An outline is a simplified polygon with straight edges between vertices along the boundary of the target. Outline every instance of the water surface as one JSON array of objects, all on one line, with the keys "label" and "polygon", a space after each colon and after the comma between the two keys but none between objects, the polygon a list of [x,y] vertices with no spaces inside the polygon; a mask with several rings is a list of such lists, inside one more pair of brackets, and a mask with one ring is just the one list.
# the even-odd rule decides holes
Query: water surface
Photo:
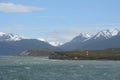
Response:
[{"label": "water surface", "polygon": [[60,60],[50,60],[46,58],[38,57],[14,57],[10,56],[12,57],[0,57],[0,80],[120,80],[120,61],[78,61]]}]

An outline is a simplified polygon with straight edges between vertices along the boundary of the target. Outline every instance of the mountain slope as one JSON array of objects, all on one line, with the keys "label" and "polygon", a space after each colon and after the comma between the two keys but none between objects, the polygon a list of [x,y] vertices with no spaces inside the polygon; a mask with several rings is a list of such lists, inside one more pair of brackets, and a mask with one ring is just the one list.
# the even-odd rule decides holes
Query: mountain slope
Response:
[{"label": "mountain slope", "polygon": [[35,49],[46,49],[50,50],[48,49],[52,50],[57,49],[55,47],[51,46],[48,42],[38,39],[27,39],[21,36],[14,34],[9,33],[9,34],[1,32],[0,33],[0,55],[17,55],[17,54],[22,52],[26,50]]},{"label": "mountain slope", "polygon": [[88,42],[84,43],[84,45],[78,47],[77,49],[86,49],[97,50],[111,48],[120,48],[120,36],[118,35],[116,36],[115,36],[111,38],[103,40],[101,40],[94,42]]},{"label": "mountain slope", "polygon": [[111,38],[120,34],[120,31],[119,30],[115,28],[116,29],[111,29],[103,30],[99,32],[95,35],[92,37],[90,38],[93,40],[100,40],[107,39]]},{"label": "mountain slope", "polygon": [[91,36],[87,34],[80,33],[80,35],[72,39],[71,41],[64,44],[58,47],[64,50],[72,50],[76,49],[79,45],[83,44],[85,40],[89,39]]},{"label": "mountain slope", "polygon": [[115,28],[116,29],[111,29],[103,30],[99,32],[95,35],[87,38],[83,38],[80,36],[75,37],[74,39],[67,43],[59,47],[62,49],[65,50],[78,50],[82,49],[80,50],[85,49],[95,49],[93,50],[97,49],[101,49],[112,48],[120,48],[120,43],[119,45],[120,41],[120,31],[119,30]]},{"label": "mountain slope", "polygon": [[42,56],[47,57],[51,54],[54,54],[55,52],[51,50],[43,50],[35,49],[33,50],[27,50],[19,54],[21,56]]},{"label": "mountain slope", "polygon": [[50,50],[48,49],[53,50],[56,48],[54,47],[49,44],[45,42],[34,39],[22,39],[24,40],[16,41],[0,41],[0,55],[17,55],[17,54],[22,52],[26,50],[37,49],[47,49]]},{"label": "mountain slope", "polygon": [[[116,29],[111,29],[103,30],[94,35],[95,36],[89,36],[91,35],[81,33],[80,35],[72,39],[71,41],[59,46],[56,46],[57,45],[60,43],[52,43],[48,42],[43,39],[25,39],[25,38],[18,35],[12,34],[8,34],[0,32],[0,55],[16,55],[24,51],[29,50],[37,49],[42,50],[69,50],[67,51],[76,50],[83,50],[90,49],[94,50],[110,48],[120,48],[120,32],[119,30],[115,28]],[[54,44],[55,46],[51,46]]]}]

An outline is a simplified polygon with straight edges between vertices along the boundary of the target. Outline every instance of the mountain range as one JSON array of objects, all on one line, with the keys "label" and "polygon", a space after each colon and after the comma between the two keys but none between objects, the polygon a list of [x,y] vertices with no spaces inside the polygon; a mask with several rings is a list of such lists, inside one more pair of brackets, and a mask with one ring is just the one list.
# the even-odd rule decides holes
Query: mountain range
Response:
[{"label": "mountain range", "polygon": [[74,38],[69,42],[68,42],[63,45],[59,46],[61,49],[68,50],[80,50],[87,49],[92,50],[90,49],[94,50],[99,49],[114,48],[120,48],[120,30],[116,28],[112,29],[109,29],[103,30],[94,35],[90,36],[92,35],[86,34],[82,34],[82,33],[78,36]]},{"label": "mountain range", "polygon": [[10,33],[8,34],[1,32],[0,33],[0,55],[17,55],[17,54],[22,52],[26,50],[36,49],[47,50],[62,50],[66,51],[79,50],[97,50],[109,48],[120,48],[120,30],[116,28],[112,29],[108,29],[100,31],[97,34],[93,35],[92,35],[81,33],[70,41],[64,44],[60,44],[59,42],[48,42],[45,40],[41,38],[35,39],[31,39],[25,38],[25,37]]},{"label": "mountain range", "polygon": [[9,33],[11,34],[5,34],[7,33],[0,32],[0,55],[16,55],[26,50],[37,49],[43,49],[41,50],[45,49],[50,50],[48,49],[53,50],[55,50],[55,47],[51,45],[47,42],[41,40],[35,39],[30,39],[14,34]]}]

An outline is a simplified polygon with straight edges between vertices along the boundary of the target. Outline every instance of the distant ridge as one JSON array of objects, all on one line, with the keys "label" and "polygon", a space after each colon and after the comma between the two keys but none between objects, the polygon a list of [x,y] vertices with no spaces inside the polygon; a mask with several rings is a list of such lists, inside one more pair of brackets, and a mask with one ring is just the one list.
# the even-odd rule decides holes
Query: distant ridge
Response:
[{"label": "distant ridge", "polygon": [[6,56],[10,55],[10,56],[19,54],[20,53],[27,50],[36,49],[44,49],[51,50],[55,50],[55,47],[52,46],[46,42],[40,41],[41,40],[31,39],[21,39],[23,40],[15,41],[0,41],[0,55],[5,55]]},{"label": "distant ridge", "polygon": [[24,37],[14,34],[10,33],[9,34],[1,32],[0,33],[0,41],[16,41],[24,39]]},{"label": "distant ridge", "polygon": [[71,40],[71,41],[64,44],[60,44],[59,42],[48,42],[45,40],[41,38],[36,39],[32,39],[28,38],[30,39],[14,34],[8,34],[1,32],[0,33],[0,55],[16,55],[22,52],[28,50],[37,49],[56,50],[68,51],[77,50],[98,50],[112,48],[120,48],[120,30],[116,28],[112,29],[109,29],[103,30],[94,35],[90,36],[92,35],[82,33]]},{"label": "distant ridge", "polygon": [[109,29],[103,30],[94,35],[87,38],[85,38],[82,36],[78,36],[74,38],[69,42],[68,42],[61,46],[58,47],[65,50],[72,50],[87,49],[93,49],[94,50],[99,49],[114,48],[120,48],[120,30],[116,28],[112,29]]}]

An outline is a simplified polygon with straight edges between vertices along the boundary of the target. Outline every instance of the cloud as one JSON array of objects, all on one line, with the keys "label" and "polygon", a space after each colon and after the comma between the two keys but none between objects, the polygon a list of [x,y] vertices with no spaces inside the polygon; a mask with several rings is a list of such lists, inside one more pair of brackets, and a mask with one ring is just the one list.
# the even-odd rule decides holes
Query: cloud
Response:
[{"label": "cloud", "polygon": [[80,27],[75,27],[63,28],[62,26],[62,29],[58,28],[60,29],[56,29],[52,31],[47,34],[45,34],[47,35],[43,38],[50,42],[58,42],[63,43],[67,42],[71,40],[75,37],[79,35],[81,33],[83,33],[93,35],[102,30],[107,29],[116,28],[120,28],[120,27],[112,27],[114,26],[106,27],[107,26],[103,27],[82,27],[78,26]]},{"label": "cloud", "polygon": [[10,3],[0,3],[0,12],[30,12],[35,11],[44,10],[45,8],[34,7],[32,6],[27,6],[18,4]]},{"label": "cloud", "polygon": [[95,29],[91,28],[93,29],[89,28],[85,28],[77,27],[69,27],[71,28],[67,28],[57,29],[47,33],[48,34],[44,34],[47,36],[43,37],[43,38],[50,42],[59,42],[63,43],[67,42],[71,40],[75,37],[79,35],[81,33],[91,34],[91,35],[96,33],[100,30]]}]

